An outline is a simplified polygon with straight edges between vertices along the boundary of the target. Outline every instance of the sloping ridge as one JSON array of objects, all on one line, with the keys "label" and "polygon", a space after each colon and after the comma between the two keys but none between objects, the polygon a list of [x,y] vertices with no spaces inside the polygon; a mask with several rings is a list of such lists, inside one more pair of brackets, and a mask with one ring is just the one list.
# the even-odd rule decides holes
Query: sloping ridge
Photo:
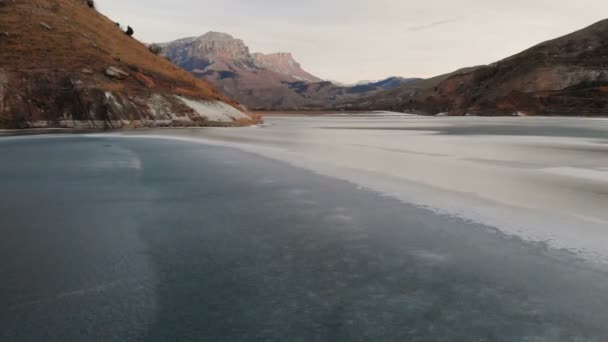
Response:
[{"label": "sloping ridge", "polygon": [[562,37],[544,42],[512,56],[492,64],[459,70],[455,72],[412,83],[402,87],[379,93],[355,103],[355,108],[374,109],[387,109],[413,113],[430,114],[446,113],[452,115],[553,115],[584,116],[608,116],[608,20],[604,20],[588,27]]},{"label": "sloping ridge", "polygon": [[454,74],[438,83],[414,94],[399,104],[399,109],[403,111],[420,112],[429,114],[446,113],[453,115],[537,115],[604,116],[608,115],[608,20],[603,20],[591,26],[559,38],[544,42],[515,55],[489,65]]},{"label": "sloping ridge", "polygon": [[247,124],[252,120],[235,102],[225,97],[205,81],[196,78],[167,60],[150,52],[147,46],[128,36],[112,21],[87,5],[87,0],[0,0],[0,128],[52,127],[107,128],[150,126],[197,126]]},{"label": "sloping ridge", "polygon": [[436,109],[455,114],[503,115],[508,114],[533,115],[608,115],[608,20],[604,20],[586,28],[565,36],[542,43],[520,53],[490,65],[479,68],[471,72],[454,76],[440,83],[435,93],[429,98],[421,100]]}]

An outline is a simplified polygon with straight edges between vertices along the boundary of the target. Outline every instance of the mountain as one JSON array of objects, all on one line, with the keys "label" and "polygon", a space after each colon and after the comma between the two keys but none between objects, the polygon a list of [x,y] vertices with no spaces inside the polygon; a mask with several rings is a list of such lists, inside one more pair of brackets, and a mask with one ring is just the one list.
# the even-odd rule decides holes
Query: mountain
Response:
[{"label": "mountain", "polygon": [[392,78],[373,84],[346,86],[323,80],[305,71],[290,53],[275,53],[271,54],[251,53],[243,41],[224,33],[210,32],[199,37],[180,39],[169,43],[155,44],[162,48],[162,54],[179,66],[189,71],[194,75],[213,84],[224,93],[250,108],[257,109],[283,110],[288,109],[322,109],[335,107],[340,103],[350,103],[363,96],[413,81],[412,79]]},{"label": "mountain", "polygon": [[112,21],[95,10],[92,0],[30,0],[26,1],[0,0],[0,128],[58,127],[107,128],[111,127],[221,125],[250,122],[252,118],[245,114],[234,101],[228,99],[208,83],[198,79],[163,58],[152,53],[147,46],[128,36]]},{"label": "mountain", "polygon": [[608,115],[608,20],[603,20],[584,29],[562,37],[542,43],[522,52],[492,64],[454,73],[436,83],[432,83],[414,90],[406,86],[395,91],[378,94],[358,103],[359,107],[378,108],[387,108],[432,114],[444,112],[454,115],[474,114],[481,115]]},{"label": "mountain", "polygon": [[481,67],[477,66],[475,67],[464,68],[453,72],[436,76],[431,78],[425,79],[416,78],[406,79],[408,82],[395,86],[355,100],[355,101],[346,105],[352,108],[363,110],[390,110],[394,111],[423,112],[418,108],[411,108],[414,101],[430,91],[435,89],[440,83],[451,77],[472,71]]},{"label": "mountain", "polygon": [[399,87],[416,82],[422,79],[418,78],[411,78],[393,77],[389,77],[389,78],[382,80],[374,82],[369,83],[368,86],[372,86],[388,90],[389,89],[393,89]]},{"label": "mountain", "polygon": [[363,86],[369,87],[385,89],[385,90],[392,89],[421,80],[420,78],[413,78],[394,77],[390,77],[380,80],[373,81],[367,80],[363,80],[358,82],[350,87],[365,87]]},{"label": "mountain", "polygon": [[225,33],[209,32],[199,37],[181,39],[168,43],[158,44],[162,49],[162,54],[179,66],[190,72],[194,75],[213,84],[227,95],[232,97],[250,108],[297,107],[305,104],[308,100],[290,88],[290,84],[301,82],[314,82],[320,79],[303,70],[290,54],[285,53],[265,55],[260,53],[252,54],[242,40],[233,37]]},{"label": "mountain", "polygon": [[242,40],[234,38],[228,34],[216,32],[210,32],[200,37],[180,39],[176,41],[160,45],[163,49],[163,55],[167,57],[176,64],[189,71],[200,73],[207,71],[218,71],[235,69],[255,69],[255,65],[248,48]]}]

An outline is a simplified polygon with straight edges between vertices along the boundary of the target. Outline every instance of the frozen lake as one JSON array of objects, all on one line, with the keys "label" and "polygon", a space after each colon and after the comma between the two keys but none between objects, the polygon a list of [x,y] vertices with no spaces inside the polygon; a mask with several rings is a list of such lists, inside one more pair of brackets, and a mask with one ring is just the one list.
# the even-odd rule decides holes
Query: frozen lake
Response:
[{"label": "frozen lake", "polygon": [[267,116],[265,127],[236,130],[215,129],[195,130],[162,130],[162,134],[176,134],[182,139],[202,139],[209,143],[235,147],[287,162],[322,174],[350,181],[360,186],[421,206],[499,228],[502,232],[578,253],[588,259],[608,263],[608,142],[608,119],[544,118],[425,117],[387,113],[371,113],[367,115],[291,116]]},{"label": "frozen lake", "polygon": [[606,121],[532,118],[430,118],[378,115],[361,117],[269,117],[265,127],[236,129],[174,129],[86,135],[0,138],[0,174],[2,194],[0,201],[0,341],[516,341],[605,341],[608,336],[608,271],[606,265]]}]

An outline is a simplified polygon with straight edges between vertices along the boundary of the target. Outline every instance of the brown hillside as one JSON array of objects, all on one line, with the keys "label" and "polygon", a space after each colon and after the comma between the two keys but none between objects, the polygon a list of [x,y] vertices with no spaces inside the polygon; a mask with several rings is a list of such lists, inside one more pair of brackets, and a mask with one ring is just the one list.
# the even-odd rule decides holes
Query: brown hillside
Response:
[{"label": "brown hillside", "polygon": [[[114,126],[207,125],[217,121],[228,123],[234,121],[245,121],[249,118],[238,110],[235,103],[225,98],[206,82],[195,78],[170,62],[150,52],[145,45],[128,36],[112,21],[91,8],[82,0],[0,0],[0,127],[33,127],[43,126],[60,127],[81,126],[85,127]],[[211,114],[199,108],[198,103],[211,108]],[[114,77],[107,74],[110,67],[116,68]]]},{"label": "brown hillside", "polygon": [[608,20],[603,20],[584,29],[562,37],[542,43],[520,53],[490,65],[478,68],[470,72],[453,76],[443,81],[439,85],[414,99],[412,107],[431,113],[447,112],[453,115],[473,114],[482,115],[569,115],[608,116],[608,36]]},{"label": "brown hillside", "polygon": [[520,113],[528,115],[608,115],[608,93],[605,89],[608,85],[608,20],[604,20],[574,33],[542,43],[518,54],[469,73],[453,77],[441,83],[437,91],[427,103],[434,103],[455,114],[507,114]]},{"label": "brown hillside", "polygon": [[568,35],[542,43],[515,55],[490,65],[461,70],[455,73],[441,76],[377,94],[356,104],[355,108],[366,109],[386,109],[427,114],[447,113],[451,115],[473,114],[478,115],[555,115],[608,116],[608,20],[604,20]]}]

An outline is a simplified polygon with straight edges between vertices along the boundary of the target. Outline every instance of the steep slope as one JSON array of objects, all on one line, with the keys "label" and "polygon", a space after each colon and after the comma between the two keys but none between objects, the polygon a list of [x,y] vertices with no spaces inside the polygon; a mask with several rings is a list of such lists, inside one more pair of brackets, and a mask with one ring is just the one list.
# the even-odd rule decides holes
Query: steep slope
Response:
[{"label": "steep slope", "polygon": [[395,92],[378,94],[375,98],[367,99],[366,106],[373,108],[386,108],[433,114],[442,112],[457,115],[473,114],[484,115],[608,115],[608,20],[604,20],[581,30],[535,46],[527,50],[493,64],[462,71],[448,76],[439,82],[420,89],[405,88]]},{"label": "steep slope", "polygon": [[332,108],[341,103],[350,103],[362,97],[386,89],[411,82],[411,79],[391,78],[374,84],[354,86],[344,86],[325,81],[305,71],[290,53],[263,54],[259,53],[251,54],[249,49],[241,40],[224,33],[211,32],[196,38],[186,38],[158,45],[163,49],[162,54],[181,67],[191,72],[196,76],[210,82],[227,95],[252,109],[276,110],[295,109],[299,110]]},{"label": "steep slope", "polygon": [[250,121],[250,117],[237,108],[237,104],[222,95],[210,85],[149,51],[145,45],[126,35],[116,24],[87,5],[87,0],[0,0],[0,128],[50,127],[82,127],[93,128],[184,125],[208,125],[242,123]]},{"label": "steep slope", "polygon": [[450,78],[439,85],[435,99],[426,100],[431,106],[442,107],[455,114],[471,113],[476,114],[509,114],[517,112],[528,115],[540,114],[549,115],[608,115],[608,20],[604,20],[584,29],[557,39],[545,42],[514,56],[465,74]]}]

